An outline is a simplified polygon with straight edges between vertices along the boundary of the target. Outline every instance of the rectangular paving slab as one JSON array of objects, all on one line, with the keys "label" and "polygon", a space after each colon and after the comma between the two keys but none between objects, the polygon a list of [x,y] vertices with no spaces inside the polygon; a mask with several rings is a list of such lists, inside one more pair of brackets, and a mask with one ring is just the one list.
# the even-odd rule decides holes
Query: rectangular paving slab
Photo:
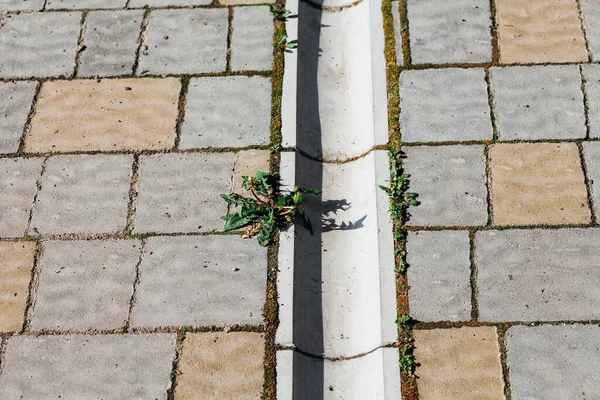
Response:
[{"label": "rectangular paving slab", "polygon": [[496,322],[507,321],[557,321],[561,320],[580,321],[600,318],[600,277],[597,272],[599,255],[600,229],[571,229],[494,230],[477,232],[475,238],[475,262],[477,273],[479,320],[484,321]]},{"label": "rectangular paving slab", "polygon": [[49,9],[87,9],[110,8],[122,8],[126,6],[127,0],[48,0],[47,7]]},{"label": "rectangular paving slab", "polygon": [[597,29],[600,24],[600,4],[595,0],[580,0],[581,13],[588,45],[591,55],[593,61],[600,61],[600,30]]},{"label": "rectangular paving slab", "polygon": [[[159,7],[180,6],[203,5],[207,5],[211,4],[212,0],[129,0],[129,7],[143,7],[147,6],[152,7]],[[224,4],[221,1],[220,4]]]},{"label": "rectangular paving slab", "polygon": [[273,46],[273,30],[274,28],[273,17],[268,7],[259,7],[241,7],[233,9],[233,31],[231,41],[231,68],[234,71],[251,70],[272,70]]},{"label": "rectangular paving slab", "polygon": [[20,331],[23,325],[25,311],[27,302],[36,246],[36,242],[10,242],[0,241],[0,332],[16,332]]},{"label": "rectangular paving slab", "polygon": [[592,200],[592,205],[597,219],[600,214],[600,142],[583,142],[583,151],[587,174],[588,181],[591,186]]},{"label": "rectangular paving slab", "polygon": [[588,116],[589,132],[590,138],[600,138],[600,65],[591,64],[582,66],[582,72],[585,83],[585,88],[588,111]]},{"label": "rectangular paving slab", "polygon": [[175,354],[175,334],[157,333],[153,334],[118,335],[89,335],[13,336],[8,340],[3,360],[3,370],[0,376],[0,392],[8,399],[166,399],[167,391],[171,385],[170,375]]},{"label": "rectangular paving slab", "polygon": [[23,11],[34,10],[38,11],[42,9],[46,0],[2,0],[0,3],[0,11],[14,11],[19,10]]},{"label": "rectangular paving slab", "polygon": [[23,135],[24,129],[33,100],[38,82],[4,82],[0,83],[0,153],[13,153],[18,150],[21,138]]}]

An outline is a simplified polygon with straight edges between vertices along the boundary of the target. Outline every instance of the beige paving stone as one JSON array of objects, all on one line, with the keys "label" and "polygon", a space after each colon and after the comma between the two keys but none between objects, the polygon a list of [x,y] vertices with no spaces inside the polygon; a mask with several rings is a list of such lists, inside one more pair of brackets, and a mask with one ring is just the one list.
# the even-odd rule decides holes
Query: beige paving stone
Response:
[{"label": "beige paving stone", "polygon": [[519,143],[517,144],[497,144],[490,147],[491,186],[491,194],[493,221],[496,225],[544,225],[583,224],[591,222],[591,217],[579,152],[576,143]]},{"label": "beige paving stone", "polygon": [[260,399],[262,391],[264,368],[263,370],[264,340],[262,334],[245,332],[221,333],[211,333],[204,333],[188,334],[184,341],[178,369],[181,373],[177,378],[177,383],[174,396],[176,400],[188,400],[197,399],[210,400],[214,399],[223,400],[227,399],[246,400]]},{"label": "beige paving stone", "polygon": [[423,400],[475,400],[504,399],[499,347],[497,335],[495,327],[464,327],[460,328],[425,330],[414,330],[415,348],[415,358],[419,365],[417,369],[419,398]]},{"label": "beige paving stone", "polygon": [[242,183],[243,181],[242,176],[255,176],[256,172],[260,171],[269,173],[269,157],[270,155],[268,150],[247,150],[245,151],[241,151],[237,154],[234,166],[234,182],[233,192],[247,196],[251,194],[250,192],[243,188]]},{"label": "beige paving stone", "polygon": [[35,247],[35,242],[0,242],[0,332],[12,332],[19,331],[23,323],[24,313],[26,306],[28,291],[34,259]]},{"label": "beige paving stone", "polygon": [[496,4],[500,55],[500,63],[527,63],[570,62],[587,61],[588,57],[584,37],[579,18],[576,0],[497,0]]},{"label": "beige paving stone", "polygon": [[119,79],[60,81],[47,82],[43,84],[30,131],[26,138],[25,152],[43,152],[94,151],[161,149],[171,148],[174,144],[180,82],[174,78],[164,79]]}]

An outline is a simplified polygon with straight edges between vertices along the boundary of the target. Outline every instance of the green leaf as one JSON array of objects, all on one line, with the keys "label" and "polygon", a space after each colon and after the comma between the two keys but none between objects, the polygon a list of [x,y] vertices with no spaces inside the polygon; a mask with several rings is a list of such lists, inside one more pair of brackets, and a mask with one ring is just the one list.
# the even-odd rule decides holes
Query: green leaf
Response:
[{"label": "green leaf", "polygon": [[230,214],[228,219],[226,221],[224,228],[225,232],[242,228],[249,225],[253,222],[253,218],[241,216],[239,212],[234,214]]},{"label": "green leaf", "polygon": [[386,192],[389,196],[392,196],[393,194],[392,190],[389,188],[385,186],[381,185],[379,185],[379,188]]}]

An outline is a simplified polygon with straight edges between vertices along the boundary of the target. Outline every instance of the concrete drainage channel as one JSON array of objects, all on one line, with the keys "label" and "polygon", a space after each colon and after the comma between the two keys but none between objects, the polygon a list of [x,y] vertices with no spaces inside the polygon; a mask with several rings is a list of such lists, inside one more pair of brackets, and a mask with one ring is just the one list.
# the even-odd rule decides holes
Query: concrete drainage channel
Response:
[{"label": "concrete drainage channel", "polygon": [[287,3],[287,8],[299,17],[287,19],[286,28],[289,40],[298,39],[298,50],[286,52],[282,104],[282,134],[284,151],[281,156],[281,177],[284,185],[298,185],[324,191],[321,196],[307,197],[306,208],[314,230],[313,234],[302,228],[282,233],[280,243],[278,287],[280,323],[275,340],[281,349],[277,353],[277,399],[400,399],[400,380],[398,349],[390,346],[397,341],[394,260],[392,226],[387,213],[388,197],[378,186],[389,181],[389,159],[383,148],[388,140],[383,21],[379,2],[366,0],[352,3],[339,0],[325,0],[319,3],[304,1]]}]

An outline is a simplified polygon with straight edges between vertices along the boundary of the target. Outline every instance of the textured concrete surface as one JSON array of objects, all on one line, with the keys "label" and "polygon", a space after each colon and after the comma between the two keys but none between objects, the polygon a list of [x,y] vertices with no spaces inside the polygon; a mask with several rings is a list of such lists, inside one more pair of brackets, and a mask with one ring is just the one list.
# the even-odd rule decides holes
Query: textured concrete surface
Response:
[{"label": "textured concrete surface", "polygon": [[594,399],[600,397],[600,382],[597,378],[597,371],[595,367],[600,364],[600,328],[596,325],[560,325],[556,326],[515,326],[508,329],[506,336],[506,342],[508,350],[508,365],[510,369],[511,392],[514,399],[546,399],[550,400],[569,399]]},{"label": "textured concrete surface", "polygon": [[585,41],[581,27],[576,1],[554,0],[535,1],[527,0],[497,0],[496,4],[500,58],[500,62],[508,64],[517,63],[546,63],[553,62],[557,63],[587,61],[588,57]]},{"label": "textured concrete surface", "polygon": [[37,82],[28,82],[6,82],[0,83],[0,154],[5,153],[13,153],[17,152],[31,106],[37,86]]},{"label": "textured concrete surface", "polygon": [[485,74],[484,70],[479,68],[469,69],[451,68],[453,69],[440,69],[405,71],[401,73],[400,87],[401,103],[401,119],[402,141],[407,142],[431,142],[485,140],[491,140],[493,135]]},{"label": "textured concrete surface", "polygon": [[174,396],[175,400],[192,400],[201,398],[207,400],[235,399],[246,400],[260,400],[264,381],[263,359],[265,346],[263,334],[246,332],[231,332],[229,333],[193,333],[187,334],[184,340],[178,368],[180,372]]},{"label": "textured concrete surface", "polygon": [[549,66],[491,68],[492,86],[497,125],[499,132],[499,138],[503,140],[514,140],[567,139],[584,138],[586,134],[584,106],[580,75],[577,65]]},{"label": "textured concrete surface", "polygon": [[580,0],[581,14],[585,31],[585,35],[591,55],[592,61],[600,61],[600,32],[597,28],[600,24],[600,4],[594,0]]},{"label": "textured concrete surface", "polygon": [[491,62],[491,20],[489,2],[482,0],[455,0],[451,2],[443,0],[407,0],[411,54],[412,62],[416,64],[474,63]]},{"label": "textured concrete surface", "polygon": [[585,83],[585,88],[588,111],[587,117],[588,115],[589,132],[590,138],[600,138],[600,65],[582,65],[582,72]]},{"label": "textured concrete surface", "polygon": [[48,336],[21,336],[11,337],[7,342],[3,363],[3,370],[0,376],[0,392],[8,399],[80,399],[84,398],[95,399],[164,399],[171,384],[170,375],[175,352],[175,334],[157,333],[153,334],[118,335],[70,335]]},{"label": "textured concrete surface", "polygon": [[426,226],[470,226],[485,225],[487,221],[487,199],[484,147],[477,145],[470,146],[456,145],[454,146],[439,146],[433,147],[425,146],[405,148],[406,158],[404,162],[404,169],[410,176],[409,190],[418,194],[419,206],[409,208],[410,218],[407,225]]},{"label": "textured concrete surface", "polygon": [[592,201],[592,206],[595,212],[596,217],[600,216],[600,142],[585,142],[583,145],[583,151],[587,174],[588,181],[591,187]]},{"label": "textured concrete surface", "polygon": [[179,147],[183,149],[217,147],[244,147],[254,145],[267,145],[270,139],[271,101],[271,86],[269,78],[257,76],[252,77],[237,76],[233,77],[217,77],[195,78],[190,81],[185,110],[185,119],[182,127],[181,140]]},{"label": "textured concrete surface", "polygon": [[491,181],[491,197],[494,225],[545,225],[584,224],[592,222],[579,151],[575,143],[529,143],[507,144],[493,144],[489,149]]},{"label": "textured concrete surface", "polygon": [[211,0],[130,0],[129,7],[143,7],[147,6],[152,7],[159,7],[180,6],[203,5],[207,5],[211,4]]},{"label": "textured concrete surface", "polygon": [[481,321],[552,321],[567,320],[576,321],[600,318],[600,293],[597,288],[600,284],[600,278],[597,273],[597,261],[600,256],[600,251],[597,245],[600,238],[600,229],[536,229],[530,230],[483,231],[476,233],[475,264],[478,270],[477,276],[479,315]]},{"label": "textured concrete surface", "polygon": [[0,11],[13,11],[17,10],[26,11],[31,10],[38,11],[42,9],[46,0],[2,0],[0,3]]},{"label": "textured concrete surface", "polygon": [[124,8],[127,2],[126,0],[48,0],[46,9],[87,9],[110,8]]},{"label": "textured concrete surface", "polygon": [[235,155],[231,153],[206,154],[200,153],[191,153],[187,154],[159,154],[140,157],[139,192],[134,227],[136,233],[156,232],[172,233],[179,232],[202,232],[222,230],[224,223],[219,217],[226,214],[227,205],[219,195],[229,193],[232,187],[232,178]]},{"label": "textured concrete surface", "polygon": [[262,322],[262,308],[265,301],[267,270],[267,250],[256,244],[254,240],[244,240],[235,235],[220,236],[170,237],[153,237],[148,239],[140,270],[140,281],[136,294],[137,300],[133,309],[132,327],[183,326],[224,326],[249,324],[258,325]]},{"label": "textured concrete surface", "polygon": [[179,80],[172,78],[165,79],[126,79],[59,81],[43,83],[31,129],[26,137],[25,152],[112,151],[135,149],[167,149],[173,146],[175,138],[175,126],[178,113],[177,107],[180,88]]},{"label": "textured concrete surface", "polygon": [[[38,279],[38,287],[30,325],[30,330],[102,330],[119,329],[125,325],[128,318],[129,304],[133,291],[133,285],[136,275],[136,266],[140,258],[141,244],[139,240],[93,240],[91,241],[48,241],[43,243],[43,253],[39,264]],[[85,288],[85,296],[82,296],[81,288]]]},{"label": "textured concrete surface", "polygon": [[37,245],[33,242],[3,242],[0,242],[0,332],[17,332],[21,330],[23,323],[29,290],[29,285],[31,278],[31,272],[34,262],[34,256]]},{"label": "textured concrete surface", "polygon": [[243,176],[254,177],[257,171],[269,172],[269,162],[270,154],[268,150],[245,150],[237,153],[234,166],[233,188],[232,192],[244,195],[248,197],[252,196],[251,192],[243,188],[242,184],[243,182]]},{"label": "textured concrete surface", "polygon": [[416,373],[419,378],[419,398],[424,400],[443,399],[479,400],[488,399],[504,399],[502,376],[498,339],[495,327],[464,327],[460,328],[427,330],[414,330],[413,335],[415,342],[415,359],[419,365]]},{"label": "textured concrete surface", "polygon": [[121,232],[125,228],[133,160],[132,155],[66,155],[49,157],[41,183],[41,189],[33,209],[30,234],[96,234]]},{"label": "textured concrete surface", "polygon": [[408,233],[407,246],[407,256],[408,270],[410,315],[416,320],[424,322],[449,321],[469,321],[471,317],[470,255],[469,235],[468,231],[422,231]]},{"label": "textured concrete surface", "polygon": [[231,39],[231,68],[233,71],[252,70],[272,70],[273,41],[273,32],[274,28],[273,17],[268,7],[241,7],[233,9],[233,31]]}]

